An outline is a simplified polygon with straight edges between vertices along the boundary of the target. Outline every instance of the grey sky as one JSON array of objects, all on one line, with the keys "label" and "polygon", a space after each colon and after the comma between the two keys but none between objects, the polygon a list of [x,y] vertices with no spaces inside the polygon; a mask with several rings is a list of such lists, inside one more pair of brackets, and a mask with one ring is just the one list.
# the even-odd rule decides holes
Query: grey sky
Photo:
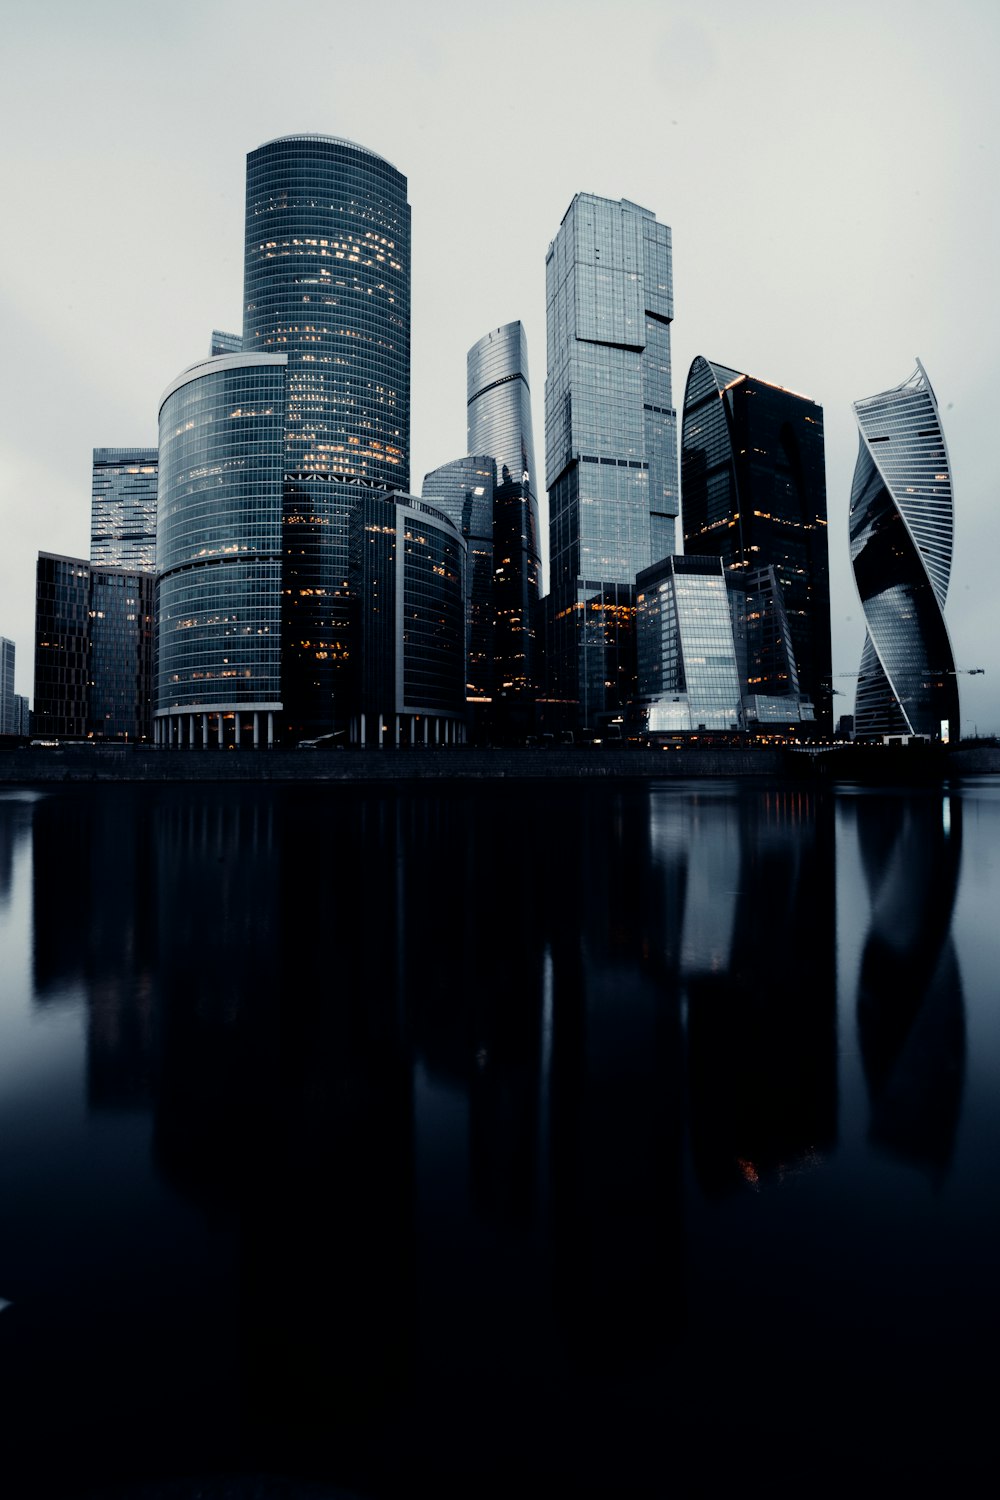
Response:
[{"label": "grey sky", "polygon": [[[837,4],[720,0],[701,12],[672,0],[410,4],[303,0],[288,9],[260,0],[147,3],[143,0],[9,0],[1,7],[4,60],[3,413],[0,435],[0,632],[18,643],[18,691],[31,692],[34,563],[38,549],[87,554],[91,448],[155,442],[158,397],[176,373],[206,352],[211,327],[241,328],[244,155],[271,136],[304,130],[348,136],[384,154],[408,176],[413,216],[413,488],[427,470],[465,452],[465,350],[486,330],[519,316],[528,330],[538,460],[543,461],[544,252],[576,190],[637,200],[674,228],[674,402],[679,406],[690,361],[699,353],[810,395],[825,407],[835,672],[857,671],[864,629],[847,558],[846,516],[857,441],[850,401],[903,381],[920,355],[940,401],[956,487],[956,553],[947,615],[958,665],[987,671],[961,680],[963,729],[1000,732],[1000,619],[995,572],[1000,545],[994,462],[1000,313],[997,306],[1000,7],[992,0],[838,0]],[[837,712],[853,708],[853,681],[841,678]]]}]

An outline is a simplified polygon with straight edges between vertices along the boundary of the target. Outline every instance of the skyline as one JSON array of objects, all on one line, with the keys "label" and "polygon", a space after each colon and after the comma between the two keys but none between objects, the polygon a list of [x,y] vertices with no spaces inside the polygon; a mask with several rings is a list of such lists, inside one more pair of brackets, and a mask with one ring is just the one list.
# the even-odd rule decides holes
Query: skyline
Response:
[{"label": "skyline", "polygon": [[[992,192],[1000,133],[990,74],[1000,20],[984,3],[958,3],[943,20],[931,5],[843,6],[819,28],[782,0],[748,15],[725,3],[702,25],[677,5],[624,5],[614,29],[636,43],[609,57],[597,5],[509,5],[504,16],[519,37],[515,94],[505,83],[510,30],[481,8],[455,18],[444,4],[424,6],[420,28],[390,4],[377,60],[361,19],[341,7],[303,6],[296,33],[315,37],[315,69],[330,83],[306,99],[295,67],[270,73],[287,25],[258,4],[175,5],[176,29],[162,36],[154,11],[105,0],[86,11],[52,0],[4,19],[13,80],[4,101],[9,138],[19,142],[6,174],[22,227],[3,248],[9,357],[5,365],[0,633],[18,643],[17,692],[31,692],[34,566],[39,550],[87,556],[93,448],[152,444],[160,395],[182,370],[206,353],[212,328],[240,328],[245,156],[267,140],[300,130],[347,137],[383,155],[407,176],[413,215],[413,397],[411,491],[425,473],[465,453],[465,353],[491,329],[520,318],[527,333],[535,433],[543,431],[545,255],[575,192],[631,198],[674,233],[673,404],[678,408],[690,363],[698,354],[807,395],[824,406],[835,674],[856,672],[865,630],[848,560],[847,514],[858,443],[851,402],[904,381],[919,356],[937,393],[954,476],[956,555],[946,615],[958,668],[985,667],[985,677],[961,677],[962,733],[1000,731],[1000,649],[993,638],[992,562],[1000,537],[990,482],[991,385],[1000,315],[976,299],[994,263],[999,215]],[[842,677],[834,714],[853,711],[853,680]],[[492,86],[512,102],[505,114],[477,102]],[[548,496],[539,490],[547,589]]]}]

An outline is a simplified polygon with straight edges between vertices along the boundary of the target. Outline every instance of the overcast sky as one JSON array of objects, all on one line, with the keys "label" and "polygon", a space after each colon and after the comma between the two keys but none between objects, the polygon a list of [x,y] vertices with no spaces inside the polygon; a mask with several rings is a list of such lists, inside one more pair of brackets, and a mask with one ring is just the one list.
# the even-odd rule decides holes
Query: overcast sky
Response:
[{"label": "overcast sky", "polygon": [[[155,444],[159,395],[181,369],[206,353],[212,327],[240,330],[245,154],[268,138],[301,130],[347,136],[383,154],[408,176],[413,216],[412,486],[418,493],[424,472],[465,452],[465,353],[482,333],[519,316],[528,330],[538,465],[543,464],[544,255],[576,191],[638,201],[674,228],[674,403],[680,406],[691,359],[703,355],[807,394],[825,407],[835,672],[857,672],[864,630],[848,560],[847,515],[857,441],[851,402],[904,381],[920,356],[940,402],[956,492],[956,550],[947,615],[958,666],[986,668],[986,676],[961,677],[963,732],[1000,732],[1000,525],[997,502],[1000,198],[1000,6],[993,0],[837,0],[837,4],[720,0],[701,10],[673,0],[505,0],[495,3],[227,0],[7,0],[1,4],[3,57],[2,422],[0,429],[0,633],[16,640],[18,691],[31,694],[34,567],[38,549],[87,556],[92,447]],[[837,712],[853,710],[854,681],[843,676]]]}]

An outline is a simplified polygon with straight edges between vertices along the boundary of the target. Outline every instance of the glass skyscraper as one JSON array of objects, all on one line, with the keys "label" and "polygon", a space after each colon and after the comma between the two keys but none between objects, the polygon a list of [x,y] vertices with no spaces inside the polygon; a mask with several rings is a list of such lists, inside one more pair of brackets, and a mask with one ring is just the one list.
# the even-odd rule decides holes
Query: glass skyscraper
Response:
[{"label": "glass skyscraper", "polygon": [[86,560],[40,551],[37,562],[36,585],[34,673],[32,731],[42,737],[85,737],[88,731],[89,707],[89,646],[90,564]]},{"label": "glass skyscraper", "polygon": [[152,726],[152,654],[155,575],[150,571],[92,565],[90,581],[89,635],[89,684],[88,707],[89,731],[94,737],[134,743],[150,739]]},{"label": "glass skyscraper", "polygon": [[200,362],[182,374],[163,395],[160,412],[160,496],[157,545],[158,590],[154,706],[157,742],[208,747],[272,743],[282,710],[282,510],[285,445],[285,355],[277,353],[218,356]]},{"label": "glass skyscraper", "polygon": [[19,732],[19,718],[15,703],[15,643],[7,638],[0,638],[0,733],[11,734]]},{"label": "glass skyscraper", "polygon": [[951,472],[937,401],[920,361],[912,375],[899,386],[854,403],[860,438],[850,509],[850,545],[854,574],[867,625],[857,691],[854,730],[858,739],[917,734],[936,739],[960,735],[959,698],[954,659],[943,614],[950,579],[954,526]]},{"label": "glass skyscraper", "polygon": [[673,316],[671,233],[650,211],[626,200],[614,201],[581,193],[573,199],[546,257],[547,373],[545,396],[546,464],[550,511],[550,595],[548,605],[547,697],[564,701],[568,716],[593,726],[598,716],[623,707],[633,693],[635,677],[635,578],[641,570],[674,552],[677,503],[676,415],[671,398],[670,326]]},{"label": "glass skyscraper", "polygon": [[467,544],[466,596],[466,695],[470,704],[485,709],[492,701],[496,684],[496,630],[494,596],[494,494],[496,486],[496,463],[487,455],[470,455],[437,468],[423,477],[422,498],[445,513],[459,529]]},{"label": "glass skyscraper", "polygon": [[98,448],[93,450],[93,469],[91,531],[91,562],[99,565],[152,572],[155,566],[156,518],[158,473],[158,451],[154,448]]},{"label": "glass skyscraper", "polygon": [[[806,397],[699,357],[691,365],[684,398],[681,470],[685,552],[720,556],[734,583],[744,578],[752,593],[761,581],[750,576],[772,566],[781,591],[783,611],[794,649],[799,689],[815,706],[815,722],[824,734],[831,734],[831,646],[826,492],[822,408]],[[783,622],[775,612],[774,651],[761,651],[744,691],[773,696],[779,687],[790,697],[796,695],[790,673],[782,685],[776,664]]]},{"label": "glass skyscraper", "polygon": [[638,691],[646,732],[738,731],[742,726],[741,691],[725,575],[721,559],[716,557],[671,556],[637,575],[637,627]]},{"label": "glass skyscraper", "polygon": [[467,354],[467,440],[470,453],[490,455],[496,462],[497,475],[493,509],[494,571],[493,580],[493,606],[495,615],[496,695],[523,699],[531,695],[534,684],[534,636],[540,577],[539,526],[526,334],[519,320],[487,333]]},{"label": "glass skyscraper", "polygon": [[287,415],[285,433],[283,537],[283,687],[286,720],[294,737],[320,734],[350,718],[351,608],[348,572],[349,520],[352,507],[366,491],[409,490],[410,364],[410,214],[405,177],[376,153],[352,142],[322,135],[294,135],[270,141],[248,155],[247,172],[243,350],[284,354],[287,359]]}]

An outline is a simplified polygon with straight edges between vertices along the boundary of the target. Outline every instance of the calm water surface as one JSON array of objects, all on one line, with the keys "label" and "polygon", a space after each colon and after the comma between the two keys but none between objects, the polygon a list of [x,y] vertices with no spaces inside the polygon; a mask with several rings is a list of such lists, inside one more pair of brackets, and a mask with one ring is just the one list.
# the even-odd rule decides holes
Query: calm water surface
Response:
[{"label": "calm water surface", "polygon": [[554,1493],[689,1494],[894,1490],[902,1480],[978,1485],[993,1468],[1000,1235],[1000,785],[987,779],[940,791],[807,790],[742,782],[563,788],[88,788],[0,794],[0,1191],[0,1480],[8,1494],[114,1494],[175,1476],[268,1473],[341,1484],[364,1496]]}]

